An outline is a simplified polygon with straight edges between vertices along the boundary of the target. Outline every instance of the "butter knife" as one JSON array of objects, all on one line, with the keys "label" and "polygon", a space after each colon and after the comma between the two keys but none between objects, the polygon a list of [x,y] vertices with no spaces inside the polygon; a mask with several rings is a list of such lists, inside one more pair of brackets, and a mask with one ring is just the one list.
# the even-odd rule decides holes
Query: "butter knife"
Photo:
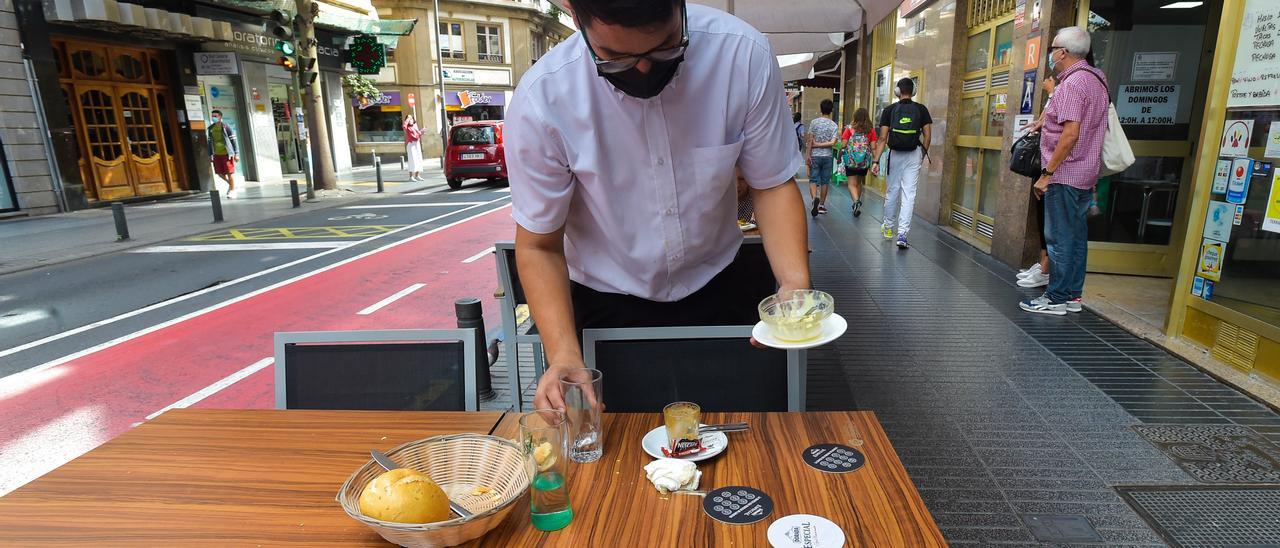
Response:
[{"label": "butter knife", "polygon": [[[399,465],[387,455],[375,449],[370,451],[374,461],[387,470],[399,469],[404,467]],[[449,505],[453,513],[461,517],[466,518],[474,514],[460,505],[450,500]]]}]

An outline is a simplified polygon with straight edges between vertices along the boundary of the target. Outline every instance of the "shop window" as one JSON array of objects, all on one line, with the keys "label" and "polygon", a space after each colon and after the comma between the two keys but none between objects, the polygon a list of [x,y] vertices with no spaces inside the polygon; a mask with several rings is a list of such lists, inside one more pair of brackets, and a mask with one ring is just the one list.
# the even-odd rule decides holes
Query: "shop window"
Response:
[{"label": "shop window", "polygon": [[105,75],[107,71],[106,64],[106,57],[101,51],[97,50],[80,49],[72,52],[70,55],[71,65],[74,72],[79,76],[87,78],[97,78]]},{"label": "shop window", "polygon": [[441,50],[441,55],[447,59],[465,59],[462,23],[457,22],[441,21],[438,25],[438,38]]},{"label": "shop window", "polygon": [[1013,22],[1010,21],[1000,25],[996,28],[995,39],[995,45],[992,60],[992,66],[1000,66],[1009,64],[1012,59],[1013,33]]},{"label": "shop window", "polygon": [[357,142],[368,143],[391,142],[401,142],[404,138],[401,100],[399,92],[384,93],[379,103],[363,108],[355,107],[354,112]]},{"label": "shop window", "polygon": [[980,135],[982,130],[983,123],[985,116],[985,97],[981,96],[963,99],[961,107],[961,117],[959,129],[961,135]]},{"label": "shop window", "polygon": [[1000,178],[1007,168],[1002,162],[1000,150],[988,150],[982,150],[982,163],[981,186],[979,193],[978,213],[992,218],[996,217],[996,204],[997,190]]},{"label": "shop window", "polygon": [[145,74],[145,67],[140,58],[142,54],[132,53],[123,53],[117,53],[113,61],[114,72],[117,78],[125,80],[135,81],[143,78]]},{"label": "shop window", "polygon": [[500,26],[494,25],[477,25],[477,43],[478,59],[481,61],[501,63],[503,59],[501,44],[501,33]]},{"label": "shop window", "polygon": [[979,174],[979,150],[971,148],[959,148],[963,172],[957,188],[958,205],[971,210],[976,207],[977,186]]},{"label": "shop window", "polygon": [[970,36],[967,44],[966,63],[965,68],[966,72],[970,72],[987,69],[988,53],[990,46],[990,37],[991,31],[988,30],[973,36]]},{"label": "shop window", "polygon": [[996,93],[989,96],[989,105],[985,136],[1003,136],[1004,132],[1008,93]]},{"label": "shop window", "polygon": [[120,136],[115,114],[113,97],[108,93],[97,89],[90,89],[80,94],[80,104],[86,138],[92,156],[105,162],[115,162],[123,153]]}]

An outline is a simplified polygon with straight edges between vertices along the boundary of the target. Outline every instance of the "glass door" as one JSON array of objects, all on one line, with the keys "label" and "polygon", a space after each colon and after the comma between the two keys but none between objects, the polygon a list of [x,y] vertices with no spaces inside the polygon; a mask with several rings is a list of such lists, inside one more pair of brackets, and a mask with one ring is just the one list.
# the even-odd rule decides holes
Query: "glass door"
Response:
[{"label": "glass door", "polygon": [[1138,161],[1124,172],[1099,179],[1095,197],[1099,213],[1089,221],[1089,271],[1169,277],[1176,273],[1182,235],[1186,232],[1189,189],[1195,172],[1194,143],[1200,130],[1210,62],[1221,5],[1210,1],[1190,8],[1162,9],[1167,0],[1091,0],[1082,3],[1082,17],[1092,35],[1094,62],[1108,77],[1112,101]]},{"label": "glass door", "polygon": [[955,173],[949,223],[961,233],[990,244],[994,231],[998,182],[1003,171],[1002,142],[1009,100],[1008,89],[1011,74],[1014,21],[1011,13],[970,28],[964,59],[964,67],[957,153],[961,165]]}]

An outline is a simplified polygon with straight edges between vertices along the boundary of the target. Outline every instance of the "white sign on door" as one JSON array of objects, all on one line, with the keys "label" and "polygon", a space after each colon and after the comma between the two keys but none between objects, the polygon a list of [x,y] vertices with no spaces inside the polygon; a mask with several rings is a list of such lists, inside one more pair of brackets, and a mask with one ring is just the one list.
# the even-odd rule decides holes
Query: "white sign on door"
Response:
[{"label": "white sign on door", "polygon": [[1131,77],[1132,81],[1170,81],[1175,80],[1178,52],[1136,52],[1134,56]]},{"label": "white sign on door", "polygon": [[1116,103],[1117,114],[1122,124],[1163,125],[1174,125],[1178,105],[1180,86],[1175,84],[1161,84],[1139,85],[1121,85]]},{"label": "white sign on door", "polygon": [[185,110],[190,121],[204,121],[202,98],[198,95],[184,95]]},{"label": "white sign on door", "polygon": [[1273,0],[1247,0],[1236,54],[1227,106],[1231,107],[1280,105],[1280,17],[1280,6]]},{"label": "white sign on door", "polygon": [[237,54],[233,52],[198,52],[194,54],[196,67],[196,73],[200,75],[232,75],[239,74]]}]

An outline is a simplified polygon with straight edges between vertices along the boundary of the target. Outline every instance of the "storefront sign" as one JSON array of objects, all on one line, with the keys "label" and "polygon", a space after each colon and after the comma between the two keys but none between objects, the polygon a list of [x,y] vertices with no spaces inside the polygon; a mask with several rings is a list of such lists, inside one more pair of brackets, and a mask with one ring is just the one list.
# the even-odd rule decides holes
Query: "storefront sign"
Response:
[{"label": "storefront sign", "polygon": [[1225,257],[1225,253],[1226,243],[1219,241],[1207,239],[1203,239],[1199,257],[1197,264],[1197,274],[1209,280],[1216,281],[1220,280],[1222,268],[1222,263]]},{"label": "storefront sign", "polygon": [[321,29],[316,29],[317,51],[317,63],[322,70],[340,71],[344,69],[345,62],[343,51],[346,37]]},{"label": "storefront sign", "polygon": [[1038,36],[1027,40],[1025,51],[1024,70],[1029,70],[1033,71],[1038,68],[1040,62],[1042,37]]},{"label": "storefront sign", "polygon": [[[360,101],[357,97],[352,99],[353,108],[366,108],[376,106],[392,106],[399,107],[401,104],[401,95],[400,91],[382,91],[381,95],[378,99],[370,101],[365,107],[361,107]],[[383,110],[387,110],[385,107]]]},{"label": "storefront sign", "polygon": [[1236,158],[1232,163],[1231,172],[1226,193],[1226,201],[1235,204],[1244,204],[1247,198],[1249,184],[1252,177],[1252,160],[1245,158]]},{"label": "storefront sign", "polygon": [[1247,0],[1235,58],[1230,91],[1227,103],[1227,107],[1255,107],[1280,105],[1280,6],[1273,0]]},{"label": "storefront sign", "polygon": [[481,91],[465,90],[460,92],[446,91],[446,105],[457,106],[464,109],[474,105],[483,106],[500,106],[505,105],[505,94],[500,91]]},{"label": "storefront sign", "polygon": [[1134,57],[1131,75],[1131,81],[1170,81],[1175,79],[1178,54],[1177,52],[1136,52]]},{"label": "storefront sign", "polygon": [[239,74],[239,65],[237,55],[232,52],[198,52],[194,54],[195,59],[196,71],[197,75],[232,75]]},{"label": "storefront sign", "polygon": [[1207,208],[1203,234],[1203,238],[1225,242],[1229,242],[1235,206],[1226,202],[1210,201]]},{"label": "storefront sign", "polygon": [[1280,233],[1280,169],[1273,176],[1262,224],[1260,229],[1268,231]]},{"label": "storefront sign", "polygon": [[1249,146],[1254,125],[1254,119],[1245,120],[1227,120],[1224,127],[1220,150],[1220,156],[1243,157],[1247,156]]},{"label": "storefront sign", "polygon": [[1129,84],[1120,86],[1116,104],[1117,114],[1122,124],[1157,125],[1173,125],[1175,121],[1180,89],[1180,85],[1174,84],[1139,85]]},{"label": "storefront sign", "polygon": [[467,69],[449,68],[447,67],[442,70],[444,83],[476,83],[475,74],[473,70]]},{"label": "storefront sign", "polygon": [[1231,160],[1218,159],[1211,191],[1213,194],[1222,194],[1226,192],[1231,170]]},{"label": "storefront sign", "polygon": [[1034,102],[1034,95],[1036,83],[1036,70],[1030,70],[1024,73],[1022,92],[1019,114],[1032,114]]}]

